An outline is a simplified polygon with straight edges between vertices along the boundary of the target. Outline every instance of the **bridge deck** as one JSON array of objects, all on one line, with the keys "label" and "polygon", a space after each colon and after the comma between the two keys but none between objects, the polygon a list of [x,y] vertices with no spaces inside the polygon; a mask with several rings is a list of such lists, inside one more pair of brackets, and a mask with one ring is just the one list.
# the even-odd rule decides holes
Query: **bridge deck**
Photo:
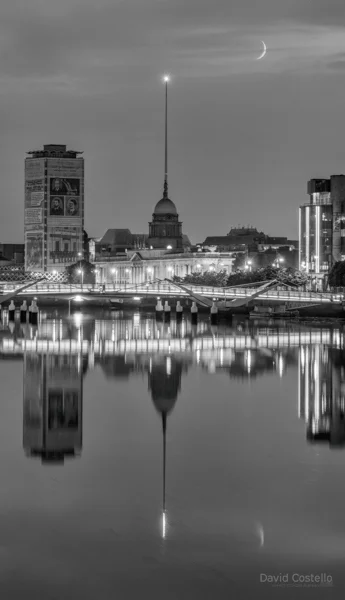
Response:
[{"label": "bridge deck", "polygon": [[[253,296],[253,289],[247,288],[221,288],[206,286],[185,286],[185,290],[176,288],[174,284],[155,282],[143,285],[125,285],[120,287],[111,284],[105,285],[103,294],[100,290],[100,286],[58,284],[45,282],[32,285],[28,290],[19,291],[16,295],[21,296],[33,295],[70,298],[76,295],[81,295],[89,299],[113,299],[137,296],[141,298],[162,296],[166,298],[189,298],[188,290],[193,294],[197,294],[206,298],[214,298],[225,301],[224,308],[231,308],[227,303],[237,299],[246,299],[250,300]],[[297,291],[285,289],[280,290],[269,289],[256,295],[258,300],[266,302],[288,303],[335,304],[341,304],[344,299],[344,294],[321,293],[306,291]],[[4,283],[0,285],[3,295],[18,291],[18,284]]]}]

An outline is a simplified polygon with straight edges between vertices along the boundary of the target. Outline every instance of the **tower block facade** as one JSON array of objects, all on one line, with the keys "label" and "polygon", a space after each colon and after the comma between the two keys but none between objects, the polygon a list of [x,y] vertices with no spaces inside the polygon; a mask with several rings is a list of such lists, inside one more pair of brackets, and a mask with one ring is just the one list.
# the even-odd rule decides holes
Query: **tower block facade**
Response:
[{"label": "tower block facade", "polygon": [[61,271],[69,264],[73,264],[82,256],[83,248],[84,208],[84,159],[79,156],[81,152],[66,149],[66,145],[44,145],[42,150],[27,152],[31,156],[25,159],[25,215],[24,226],[25,248],[25,270],[34,272]]}]

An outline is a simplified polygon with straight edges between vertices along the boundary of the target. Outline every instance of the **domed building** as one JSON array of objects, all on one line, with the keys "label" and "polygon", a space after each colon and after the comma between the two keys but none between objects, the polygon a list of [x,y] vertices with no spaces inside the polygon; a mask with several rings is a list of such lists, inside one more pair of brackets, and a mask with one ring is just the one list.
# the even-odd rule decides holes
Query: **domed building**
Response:
[{"label": "domed building", "polygon": [[163,197],[156,205],[152,217],[152,222],[149,223],[149,230],[148,245],[159,249],[165,249],[171,245],[171,249],[183,249],[182,222],[179,221],[179,216],[177,212],[175,204],[168,198],[167,191],[167,181],[165,181]]}]

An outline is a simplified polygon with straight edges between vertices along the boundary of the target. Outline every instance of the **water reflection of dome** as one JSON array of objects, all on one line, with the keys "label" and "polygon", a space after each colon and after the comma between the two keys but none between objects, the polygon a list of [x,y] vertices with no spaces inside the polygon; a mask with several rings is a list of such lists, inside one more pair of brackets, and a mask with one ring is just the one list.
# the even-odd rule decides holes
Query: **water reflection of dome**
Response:
[{"label": "water reflection of dome", "polygon": [[181,388],[181,381],[183,369],[183,363],[170,356],[155,358],[152,363],[151,373],[149,371],[148,385],[154,405],[157,411],[166,415],[170,413],[174,406]]}]

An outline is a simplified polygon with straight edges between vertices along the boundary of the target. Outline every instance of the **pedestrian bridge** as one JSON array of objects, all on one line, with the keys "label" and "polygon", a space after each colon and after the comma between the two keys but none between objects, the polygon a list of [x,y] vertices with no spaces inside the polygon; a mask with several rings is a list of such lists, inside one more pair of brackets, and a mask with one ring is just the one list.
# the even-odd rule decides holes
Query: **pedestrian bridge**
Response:
[{"label": "pedestrian bridge", "polygon": [[11,283],[0,284],[2,294],[7,296],[13,292],[18,296],[32,295],[39,296],[70,299],[79,294],[85,300],[95,300],[104,299],[113,300],[127,298],[161,297],[166,299],[173,298],[195,298],[216,299],[223,302],[222,307],[226,309],[231,307],[244,305],[255,299],[269,303],[300,305],[317,304],[341,304],[344,300],[344,294],[338,293],[326,293],[307,291],[301,291],[288,288],[277,289],[267,288],[267,281],[261,288],[245,287],[218,287],[185,285],[181,288],[172,282],[162,281],[153,281],[138,285],[126,284],[122,285],[110,284],[90,286],[86,284],[74,285],[42,281],[31,285],[28,289],[18,290],[18,285]]}]

